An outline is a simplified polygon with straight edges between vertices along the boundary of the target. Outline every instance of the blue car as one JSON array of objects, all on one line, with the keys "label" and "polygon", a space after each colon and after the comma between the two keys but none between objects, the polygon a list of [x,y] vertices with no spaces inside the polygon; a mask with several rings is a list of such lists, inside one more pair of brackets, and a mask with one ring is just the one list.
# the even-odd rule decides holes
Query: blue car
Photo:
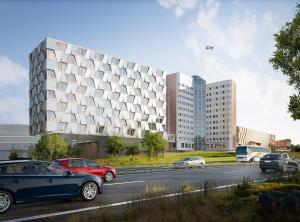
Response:
[{"label": "blue car", "polygon": [[0,161],[0,213],[4,213],[14,204],[42,201],[47,200],[68,199],[80,197],[85,201],[90,201],[95,199],[98,193],[102,193],[103,185],[101,178],[95,175],[72,172],[60,169],[46,161],[30,160],[23,160],[19,161]]}]

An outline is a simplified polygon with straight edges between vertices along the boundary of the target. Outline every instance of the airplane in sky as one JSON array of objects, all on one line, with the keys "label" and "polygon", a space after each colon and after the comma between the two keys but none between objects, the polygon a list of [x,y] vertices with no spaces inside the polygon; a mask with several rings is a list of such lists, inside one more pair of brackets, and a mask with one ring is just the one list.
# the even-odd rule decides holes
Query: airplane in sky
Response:
[{"label": "airplane in sky", "polygon": [[208,45],[204,48],[208,50],[213,50],[214,48],[214,46],[210,46]]}]

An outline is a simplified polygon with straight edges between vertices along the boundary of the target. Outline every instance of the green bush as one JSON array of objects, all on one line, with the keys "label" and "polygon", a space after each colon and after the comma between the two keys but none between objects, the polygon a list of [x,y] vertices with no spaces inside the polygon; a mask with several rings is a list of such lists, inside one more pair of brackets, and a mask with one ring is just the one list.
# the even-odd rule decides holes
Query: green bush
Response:
[{"label": "green bush", "polygon": [[141,151],[141,145],[138,143],[134,143],[136,144],[127,144],[126,147],[126,151],[127,155],[136,155],[140,153]]},{"label": "green bush", "polygon": [[51,161],[55,159],[66,157],[69,153],[69,146],[64,140],[61,136],[60,134],[43,134],[40,139],[36,145],[32,145],[29,147],[29,151],[33,159],[47,160]]},{"label": "green bush", "polygon": [[10,149],[9,160],[17,160],[19,156],[17,150],[16,151],[14,147],[12,147],[11,151]]},{"label": "green bush", "polygon": [[123,139],[117,136],[114,136],[110,138],[109,139],[107,143],[107,151],[110,155],[111,154],[115,156],[125,149],[126,145]]}]

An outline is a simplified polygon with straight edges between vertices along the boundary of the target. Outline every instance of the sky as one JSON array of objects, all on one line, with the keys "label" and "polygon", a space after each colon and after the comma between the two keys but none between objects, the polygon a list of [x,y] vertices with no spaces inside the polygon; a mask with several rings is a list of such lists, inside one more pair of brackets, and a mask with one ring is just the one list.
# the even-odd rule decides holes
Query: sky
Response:
[{"label": "sky", "polygon": [[[46,37],[51,37],[97,50],[167,71],[167,73],[182,72],[188,75],[198,75],[210,82],[228,79],[233,79],[237,84],[237,125],[269,133],[275,134],[277,139],[291,138],[293,143],[300,143],[300,121],[293,121],[287,111],[288,101],[293,89],[287,85],[287,78],[279,71],[274,71],[268,60],[275,49],[273,35],[281,29],[295,14],[297,1],[288,0],[127,0],[113,0],[107,1],[85,0],[0,0],[0,124],[28,124],[29,120],[28,108],[29,104],[28,54]],[[214,50],[205,50],[206,45],[214,45]]]}]

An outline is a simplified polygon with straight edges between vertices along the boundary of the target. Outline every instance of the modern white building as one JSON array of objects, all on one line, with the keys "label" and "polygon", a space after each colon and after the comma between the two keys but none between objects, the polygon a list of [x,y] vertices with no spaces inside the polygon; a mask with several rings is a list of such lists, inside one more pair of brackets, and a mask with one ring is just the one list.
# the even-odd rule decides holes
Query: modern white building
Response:
[{"label": "modern white building", "polygon": [[236,83],[231,80],[222,81],[206,84],[206,145],[208,150],[226,150],[230,151],[235,149],[236,141]]},{"label": "modern white building", "polygon": [[28,153],[28,147],[33,144],[37,143],[40,137],[38,136],[30,136],[29,133],[29,126],[27,125],[13,124],[2,124],[4,125],[0,125],[0,160],[7,160],[9,157],[11,150],[13,149],[17,151],[19,157],[26,158],[29,156]]},{"label": "modern white building", "polygon": [[205,92],[203,96],[202,94],[205,90],[205,81],[197,76],[189,76],[179,72],[173,74],[167,75],[167,132],[169,136],[169,150],[193,150],[199,148],[194,145],[196,142],[201,149],[201,141],[205,136],[205,127],[201,129],[201,126],[205,125]]},{"label": "modern white building", "polygon": [[115,135],[127,138],[142,138],[147,130],[162,132],[165,136],[166,118],[166,72],[118,57],[109,55],[105,53],[51,38],[46,38],[30,55],[30,70],[29,74],[30,80],[30,133],[36,135],[45,132],[55,132],[67,135],[70,140],[84,140],[83,135],[94,136],[92,140],[97,140],[98,136],[111,136]]},{"label": "modern white building", "polygon": [[245,127],[237,126],[236,128],[236,132],[237,138],[236,136],[237,142],[236,140],[237,145],[254,145],[266,147],[273,147],[275,144],[275,135],[270,133],[267,133],[251,129]]}]

